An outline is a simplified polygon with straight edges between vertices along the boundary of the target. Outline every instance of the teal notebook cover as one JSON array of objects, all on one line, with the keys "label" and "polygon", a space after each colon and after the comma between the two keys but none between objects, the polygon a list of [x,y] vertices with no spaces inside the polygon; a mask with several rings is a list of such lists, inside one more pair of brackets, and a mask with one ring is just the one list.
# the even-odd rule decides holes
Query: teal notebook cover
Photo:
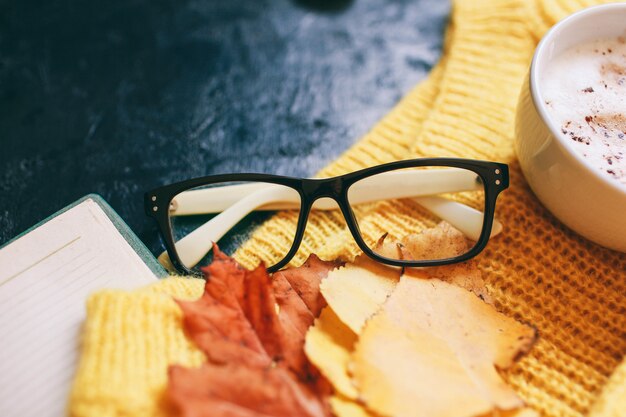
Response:
[{"label": "teal notebook cover", "polygon": [[168,276],[168,273],[143,243],[123,220],[107,202],[98,194],[92,193],[83,197],[46,218],[4,244],[0,246],[0,250],[14,241],[36,229],[61,214],[85,201],[90,199],[99,205],[123,237],[158,279]]}]

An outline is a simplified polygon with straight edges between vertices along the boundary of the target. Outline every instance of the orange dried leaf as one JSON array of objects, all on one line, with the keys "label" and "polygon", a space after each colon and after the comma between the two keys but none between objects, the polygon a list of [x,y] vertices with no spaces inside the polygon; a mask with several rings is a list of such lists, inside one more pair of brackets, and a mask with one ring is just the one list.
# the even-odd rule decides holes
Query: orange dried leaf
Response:
[{"label": "orange dried leaf", "polygon": [[331,395],[332,387],[309,360],[304,351],[305,336],[315,317],[308,307],[287,278],[301,289],[308,288],[302,293],[312,296],[311,300],[320,298],[319,289],[310,284],[325,278],[327,269],[334,267],[335,263],[321,261],[313,254],[302,266],[277,272],[272,277],[272,282],[274,294],[278,308],[278,315],[283,331],[283,339],[282,344],[285,362],[300,379],[306,382],[321,395]]},{"label": "orange dried leaf", "polygon": [[[237,263],[214,247],[214,262],[204,270],[207,277],[204,294],[197,302],[179,302],[184,314],[184,323],[189,336],[206,352],[209,362],[196,371],[173,366],[167,396],[180,416],[230,416],[234,417],[299,415],[319,417],[331,414],[327,398],[332,392],[332,387],[307,358],[304,352],[304,336],[315,317],[283,273],[270,277],[262,265],[251,272],[240,267]],[[287,272],[287,276],[310,296],[315,294],[315,288],[308,280],[313,273],[313,284],[323,278],[321,267],[330,264],[313,260],[314,267],[307,266]]]},{"label": "orange dried leaf", "polygon": [[237,301],[242,305],[244,290],[244,278],[247,271],[238,264],[235,260],[219,250],[218,244],[213,244],[213,262],[209,265],[201,269],[207,281],[216,280],[225,284],[234,295]]},{"label": "orange dried leaf", "polygon": [[278,313],[283,327],[288,327],[293,329],[292,333],[297,333],[302,335],[302,340],[308,329],[313,322],[315,318],[304,302],[292,287],[283,274],[276,273],[272,277],[272,285],[275,299],[278,306]]},{"label": "orange dried leaf", "polygon": [[[210,281],[206,283],[204,295],[196,301],[191,302],[177,301],[183,313],[183,322],[188,335],[202,351],[206,353],[209,360],[216,363],[227,363],[233,361],[241,361],[254,366],[266,366],[271,363],[271,359],[266,353],[257,335],[245,316],[234,296],[224,284],[218,281]],[[212,294],[218,294],[218,299]]]},{"label": "orange dried leaf", "polygon": [[263,263],[255,269],[247,272],[244,281],[244,293],[242,309],[245,315],[258,337],[265,350],[270,357],[275,360],[280,360],[283,356],[283,350],[282,346],[284,337],[283,332],[276,310],[276,301],[274,295],[270,278]]},{"label": "orange dried leaf", "polygon": [[169,383],[166,393],[166,397],[175,414],[180,417],[249,416],[263,416],[286,417],[296,416],[311,417],[324,417],[328,415],[327,406],[305,386],[297,382],[284,368],[268,368],[248,367],[235,363],[225,366],[221,366],[208,363],[197,369],[189,369],[178,366],[171,366],[169,372]]},{"label": "orange dried leaf", "polygon": [[274,294],[278,308],[278,317],[282,330],[282,349],[284,358],[288,365],[300,378],[307,379],[309,378],[310,367],[303,349],[305,335],[308,328],[313,323],[314,317],[302,300],[294,290],[284,276],[275,274],[272,278],[272,283]]},{"label": "orange dried leaf", "polygon": [[327,277],[328,273],[340,265],[339,262],[320,260],[315,254],[311,254],[302,266],[277,272],[273,275],[282,275],[302,299],[315,318],[321,313],[322,308],[326,306],[326,302],[320,291],[320,284],[322,280]]}]

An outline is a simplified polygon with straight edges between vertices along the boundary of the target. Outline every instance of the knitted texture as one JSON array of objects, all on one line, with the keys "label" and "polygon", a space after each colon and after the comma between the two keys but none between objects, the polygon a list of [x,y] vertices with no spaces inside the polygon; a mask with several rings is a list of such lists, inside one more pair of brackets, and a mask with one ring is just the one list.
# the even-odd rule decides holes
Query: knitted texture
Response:
[{"label": "knitted texture", "polygon": [[172,297],[184,300],[193,300],[200,297],[204,288],[204,279],[169,278],[135,292],[115,291],[103,291],[91,296],[87,303],[87,319],[83,332],[82,353],[69,402],[69,414],[73,416],[115,417],[122,416],[163,416],[167,415],[161,403],[161,397],[167,382],[167,369],[170,364],[178,364],[190,367],[198,366],[207,360],[204,355],[184,334],[182,322],[182,312]]},{"label": "knitted texture", "polygon": [[[319,174],[323,178],[386,162],[414,157],[453,156],[494,160],[510,163],[511,187],[498,200],[497,215],[506,228],[477,259],[498,308],[504,313],[537,326],[541,338],[531,352],[503,376],[530,405],[547,416],[581,416],[590,412],[593,417],[623,416],[626,405],[626,362],[617,368],[626,353],[626,256],[587,242],[560,224],[534,197],[523,178],[513,152],[513,131],[516,102],[536,43],[550,26],[570,13],[596,2],[581,0],[455,0],[443,58],[426,81],[417,86],[359,142]],[[184,338],[179,309],[167,294],[195,298],[202,292],[197,280],[168,279],[146,290],[130,293],[106,291],[95,295],[89,300],[82,356],[70,401],[70,414],[77,416],[161,415],[160,395],[166,382],[166,369],[171,362],[193,367],[203,360],[202,354]],[[293,264],[301,264],[311,252],[327,259],[352,257],[359,251],[339,213],[317,212],[311,214],[304,239]],[[265,223],[234,255],[244,265],[253,266],[261,259],[270,263],[290,246],[294,220],[282,215]],[[405,232],[404,226],[396,221],[407,208],[400,205],[382,204],[363,214],[363,233],[374,236],[383,229]]]},{"label": "knitted texture", "polygon": [[591,417],[622,416],[626,415],[626,359],[613,374],[610,379],[609,383],[605,386],[600,397],[594,404],[589,415]]}]

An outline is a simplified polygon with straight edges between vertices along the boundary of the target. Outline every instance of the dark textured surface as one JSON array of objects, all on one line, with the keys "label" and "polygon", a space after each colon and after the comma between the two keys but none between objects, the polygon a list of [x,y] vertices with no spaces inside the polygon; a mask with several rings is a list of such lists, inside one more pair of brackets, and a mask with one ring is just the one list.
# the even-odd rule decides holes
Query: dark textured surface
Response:
[{"label": "dark textured surface", "polygon": [[428,72],[439,56],[448,8],[446,1],[284,0],[175,1],[113,0],[106,2],[20,0],[0,4],[0,244],[60,208],[91,191],[101,194],[154,252],[160,248],[156,227],[143,216],[142,195],[147,188],[195,176],[224,172],[249,171],[311,176],[361,136]]}]

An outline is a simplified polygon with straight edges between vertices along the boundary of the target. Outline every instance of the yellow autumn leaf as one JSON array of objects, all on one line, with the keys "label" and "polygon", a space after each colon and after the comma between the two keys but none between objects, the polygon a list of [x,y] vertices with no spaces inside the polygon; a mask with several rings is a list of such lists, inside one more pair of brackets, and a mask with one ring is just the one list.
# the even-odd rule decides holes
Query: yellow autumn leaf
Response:
[{"label": "yellow autumn leaf", "polygon": [[356,402],[349,399],[344,398],[340,396],[332,396],[330,399],[330,403],[333,414],[337,417],[373,417],[374,415],[368,412],[364,406]]},{"label": "yellow autumn leaf", "polygon": [[399,279],[401,270],[380,264],[361,254],[355,262],[336,269],[330,272],[327,277],[320,285],[322,295],[341,321],[347,325],[354,333],[358,334],[367,319],[375,313],[391,293]]},{"label": "yellow autumn leaf", "polygon": [[347,366],[357,338],[356,334],[341,321],[330,307],[325,307],[320,316],[306,334],[305,353],[309,359],[331,383],[337,392],[349,399],[356,399],[358,394],[349,376]]},{"label": "yellow autumn leaf", "polygon": [[508,410],[522,407],[523,403],[513,390],[504,383],[496,370],[508,368],[515,359],[530,348],[536,337],[535,330],[503,315],[471,293],[455,285],[436,279],[403,276],[390,297],[375,316],[368,321],[360,335],[353,356],[353,369],[354,380],[361,397],[369,409],[386,416],[470,417],[488,413],[493,409]]}]

